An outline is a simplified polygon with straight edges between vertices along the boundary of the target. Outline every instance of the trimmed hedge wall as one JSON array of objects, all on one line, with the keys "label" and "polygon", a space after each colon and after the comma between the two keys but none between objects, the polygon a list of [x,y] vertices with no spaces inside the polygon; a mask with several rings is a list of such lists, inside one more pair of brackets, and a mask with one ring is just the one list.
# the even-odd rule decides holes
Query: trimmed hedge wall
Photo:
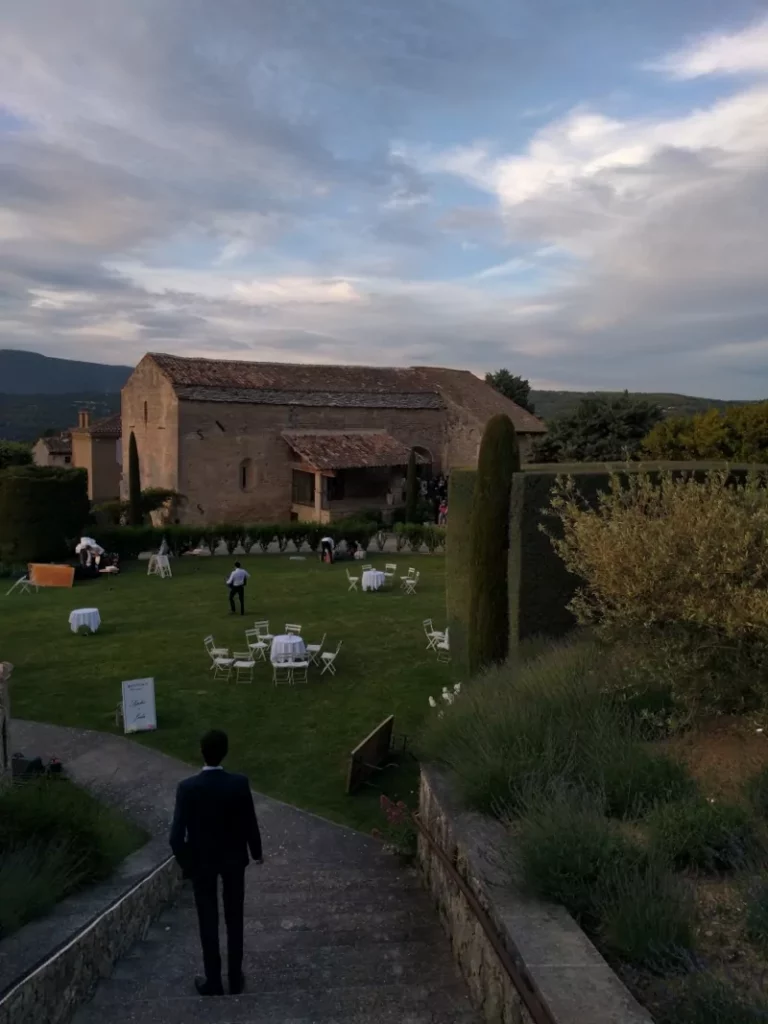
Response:
[{"label": "trimmed hedge wall", "polygon": [[470,522],[476,474],[474,468],[451,471],[449,483],[448,506],[449,510],[446,543],[446,601],[447,619],[450,632],[451,656],[455,664],[466,672],[469,667],[468,633],[470,609],[470,595],[469,584],[471,556]]},{"label": "trimmed hedge wall", "polygon": [[17,466],[0,471],[0,560],[11,562],[50,561],[66,557],[73,539],[78,538],[91,517],[87,488],[87,474],[85,470],[53,467]]},{"label": "trimmed hedge wall", "polygon": [[557,533],[558,521],[546,514],[550,506],[551,492],[559,475],[573,477],[577,489],[589,505],[594,506],[599,494],[609,489],[611,473],[646,472],[657,475],[662,472],[691,473],[699,477],[713,471],[729,469],[733,480],[743,480],[748,472],[767,469],[762,466],[729,466],[722,462],[664,462],[644,463],[552,465],[535,469],[527,466],[513,481],[510,509],[509,593],[510,633],[510,655],[515,656],[520,641],[539,636],[560,637],[575,626],[575,618],[567,607],[579,585],[578,578],[569,573],[540,526],[544,523],[553,534]]}]

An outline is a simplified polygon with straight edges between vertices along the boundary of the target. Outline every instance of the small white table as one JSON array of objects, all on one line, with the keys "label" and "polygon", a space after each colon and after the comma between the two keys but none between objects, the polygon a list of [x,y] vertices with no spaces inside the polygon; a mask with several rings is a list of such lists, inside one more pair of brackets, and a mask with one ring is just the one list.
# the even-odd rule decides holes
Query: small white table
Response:
[{"label": "small white table", "polygon": [[304,641],[300,636],[292,634],[276,635],[272,641],[270,659],[272,663],[281,663],[287,661],[299,661],[306,660],[306,647]]},{"label": "small white table", "polygon": [[88,627],[93,634],[97,631],[100,625],[100,617],[98,609],[94,608],[80,608],[72,611],[69,616],[69,622],[72,633],[77,633],[81,627]]},{"label": "small white table", "polygon": [[361,582],[363,591],[372,590],[377,590],[381,588],[385,585],[386,579],[385,573],[374,569],[363,572]]}]

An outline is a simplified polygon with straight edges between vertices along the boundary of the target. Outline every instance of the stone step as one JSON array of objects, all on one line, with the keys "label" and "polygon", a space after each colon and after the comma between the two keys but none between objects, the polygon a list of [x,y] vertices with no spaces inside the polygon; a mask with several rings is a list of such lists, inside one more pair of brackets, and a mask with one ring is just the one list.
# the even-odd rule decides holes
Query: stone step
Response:
[{"label": "stone step", "polygon": [[438,989],[423,985],[368,985],[338,990],[325,988],[297,990],[286,989],[278,993],[247,993],[240,997],[202,998],[182,992],[159,999],[126,998],[122,990],[116,1002],[95,1001],[85,1005],[76,1015],[72,1024],[162,1024],[478,1024],[479,1019],[469,1006],[463,986],[447,989],[443,985]]},{"label": "stone step", "polygon": [[[343,989],[367,984],[373,981],[383,985],[414,984],[451,987],[460,984],[460,976],[451,959],[436,954],[435,944],[428,942],[410,942],[394,945],[367,945],[363,934],[358,945],[317,946],[313,948],[270,951],[246,955],[245,970],[260,994],[278,993],[287,989]],[[124,959],[116,965],[110,978],[102,983],[95,997],[95,1004],[119,1002],[123,999],[152,999],[177,991],[181,993],[201,966],[199,949],[173,944],[159,957],[144,956],[139,959]]]},{"label": "stone step", "polygon": [[[423,886],[419,873],[412,869],[404,869],[391,858],[383,858],[378,866],[367,869],[335,868],[317,869],[294,863],[284,870],[274,870],[271,863],[263,868],[252,867],[246,873],[246,894],[257,897],[262,893],[290,891],[297,894],[311,893],[316,891],[325,893],[359,889],[363,890],[373,887],[387,890],[410,891],[423,891]],[[186,883],[182,892],[191,899],[191,885]]]},{"label": "stone step", "polygon": [[[327,892],[315,891],[297,895],[289,890],[253,893],[249,893],[245,901],[244,912],[246,918],[268,919],[296,913],[300,916],[314,915],[324,907],[339,913],[381,913],[404,906],[410,906],[425,913],[431,913],[432,909],[428,898],[423,890],[410,891],[372,887]],[[184,919],[193,918],[196,913],[193,896],[185,894],[176,904],[176,910]]]}]

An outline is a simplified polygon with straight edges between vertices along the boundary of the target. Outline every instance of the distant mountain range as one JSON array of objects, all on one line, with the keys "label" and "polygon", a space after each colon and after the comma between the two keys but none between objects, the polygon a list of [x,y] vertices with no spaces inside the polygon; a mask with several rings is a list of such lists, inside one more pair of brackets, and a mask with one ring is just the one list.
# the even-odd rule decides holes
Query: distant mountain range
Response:
[{"label": "distant mountain range", "polygon": [[[55,358],[20,350],[0,350],[0,439],[33,441],[47,430],[61,431],[76,424],[78,408],[89,408],[94,419],[120,410],[120,390],[132,372],[133,367],[108,365]],[[546,420],[568,413],[585,397],[616,397],[620,392],[534,391],[530,393],[537,414]],[[714,407],[722,408],[743,403],[662,393],[629,393],[634,397],[643,398],[660,405],[667,415],[688,415]]]}]

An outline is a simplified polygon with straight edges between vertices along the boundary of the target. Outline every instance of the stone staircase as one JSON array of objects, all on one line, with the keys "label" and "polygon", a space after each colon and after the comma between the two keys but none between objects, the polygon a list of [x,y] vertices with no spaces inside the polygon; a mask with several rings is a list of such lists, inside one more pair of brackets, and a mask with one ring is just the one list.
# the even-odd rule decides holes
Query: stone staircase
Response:
[{"label": "stone staircase", "polygon": [[242,996],[202,999],[192,989],[192,978],[201,971],[196,916],[191,892],[186,887],[177,904],[154,923],[147,937],[116,965],[110,978],[101,982],[91,1002],[78,1011],[73,1024],[302,1024],[477,1024],[479,1019],[470,1008],[464,984],[452,960],[447,940],[415,871],[406,869],[366,844],[364,857],[359,847],[347,857],[334,856],[334,865],[296,866],[295,859],[286,857],[249,869],[245,927],[245,967],[248,989]]}]

